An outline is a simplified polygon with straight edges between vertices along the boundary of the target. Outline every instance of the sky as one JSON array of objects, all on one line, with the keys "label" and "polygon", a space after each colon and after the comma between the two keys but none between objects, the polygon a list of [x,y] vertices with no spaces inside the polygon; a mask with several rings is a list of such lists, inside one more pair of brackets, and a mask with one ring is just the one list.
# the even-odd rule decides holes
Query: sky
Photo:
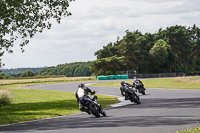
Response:
[{"label": "sky", "polygon": [[23,54],[18,44],[14,44],[13,50],[12,54],[5,52],[0,61],[6,65],[1,68],[7,69],[16,68],[24,68],[33,67],[31,68],[56,66],[62,64],[76,62],[84,62],[96,60],[94,53],[110,43],[116,42],[118,37],[122,40],[126,30],[133,32],[137,30],[143,33],[156,33],[160,28],[164,29],[168,27],[178,25],[189,27],[195,25],[200,28],[200,0],[77,0],[70,2],[68,10],[73,14],[72,15],[61,19],[61,24],[56,23],[54,19],[51,21],[53,25],[51,29],[46,29],[41,33],[37,33],[33,38],[29,39],[29,44],[24,47],[25,52]]}]

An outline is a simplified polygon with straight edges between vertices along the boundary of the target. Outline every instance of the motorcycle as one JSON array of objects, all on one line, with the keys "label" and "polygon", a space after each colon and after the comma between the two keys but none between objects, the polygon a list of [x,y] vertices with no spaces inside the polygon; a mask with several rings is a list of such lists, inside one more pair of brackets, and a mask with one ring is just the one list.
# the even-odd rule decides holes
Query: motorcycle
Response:
[{"label": "motorcycle", "polygon": [[135,90],[131,87],[127,85],[125,85],[125,92],[127,96],[128,99],[132,102],[134,102],[138,104],[142,104],[141,103],[139,96],[136,94],[136,90]]},{"label": "motorcycle", "polygon": [[144,95],[147,94],[145,92],[146,88],[145,90],[143,83],[139,80],[135,80],[134,82],[133,80],[133,86],[135,86],[136,90],[140,93]]},{"label": "motorcycle", "polygon": [[86,107],[87,107],[87,109],[90,113],[91,114],[92,114],[97,117],[100,117],[100,113],[101,114],[104,116],[106,116],[106,113],[103,108],[98,102],[95,98],[94,100],[94,95],[89,95],[81,99],[82,104]]}]

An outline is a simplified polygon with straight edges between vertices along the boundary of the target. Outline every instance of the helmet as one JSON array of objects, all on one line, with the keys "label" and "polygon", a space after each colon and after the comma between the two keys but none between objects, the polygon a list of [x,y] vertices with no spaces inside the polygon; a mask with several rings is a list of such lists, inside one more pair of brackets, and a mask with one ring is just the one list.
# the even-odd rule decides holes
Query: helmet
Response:
[{"label": "helmet", "polygon": [[124,86],[125,82],[126,81],[121,81],[121,85]]},{"label": "helmet", "polygon": [[138,80],[136,79],[138,78],[134,77],[134,81]]},{"label": "helmet", "polygon": [[78,85],[78,89],[80,87],[84,87],[86,86],[82,83]]}]

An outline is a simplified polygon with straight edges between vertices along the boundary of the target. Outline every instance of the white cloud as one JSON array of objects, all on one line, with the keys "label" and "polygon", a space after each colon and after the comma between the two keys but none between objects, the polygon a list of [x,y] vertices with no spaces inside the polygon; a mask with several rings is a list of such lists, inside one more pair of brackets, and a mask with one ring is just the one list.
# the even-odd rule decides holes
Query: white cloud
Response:
[{"label": "white cloud", "polygon": [[121,38],[125,35],[125,30],[133,31],[138,30],[145,34],[146,32],[155,33],[160,28],[164,28],[176,25],[192,26],[194,24],[200,27],[200,7],[199,9],[200,1],[198,0],[122,0],[77,0],[70,3],[69,11],[72,12],[72,16],[61,19],[61,24],[57,24],[55,20],[51,20],[53,24],[51,30],[44,30],[43,33],[37,33],[34,37],[30,39],[30,43],[24,48],[26,52],[22,54],[19,47],[15,46],[13,49],[15,53],[11,54],[5,53],[1,61],[7,65],[2,68],[36,67],[49,66],[55,66],[59,64],[81,61],[88,61],[95,60],[94,54],[97,50],[101,49],[109,43],[116,41],[118,36]]}]

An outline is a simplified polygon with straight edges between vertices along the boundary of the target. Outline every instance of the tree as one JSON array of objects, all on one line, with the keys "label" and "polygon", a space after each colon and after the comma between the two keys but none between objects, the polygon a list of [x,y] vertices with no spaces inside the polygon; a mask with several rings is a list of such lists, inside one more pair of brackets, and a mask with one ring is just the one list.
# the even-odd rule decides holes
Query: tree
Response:
[{"label": "tree", "polygon": [[[54,18],[59,24],[61,21],[61,17],[64,16],[68,16],[72,14],[66,10],[69,6],[69,1],[74,1],[72,0],[1,0],[0,3],[0,50],[3,48],[9,52],[13,51],[9,48],[14,46],[14,42],[15,42],[20,39],[21,42],[20,45],[23,53],[23,46],[27,45],[30,41],[26,38],[32,38],[37,32],[41,32],[46,28],[50,29],[52,24],[48,21],[52,18]],[[0,58],[3,54],[3,52],[0,52]]]},{"label": "tree", "polygon": [[124,56],[120,57],[118,57],[115,55],[116,56],[109,57],[98,59],[92,62],[90,69],[91,71],[95,71],[97,76],[100,75],[105,75],[116,74],[118,70],[120,70],[121,67],[126,65],[125,61],[125,57]]},{"label": "tree", "polygon": [[91,76],[92,72],[91,72],[89,67],[91,66],[91,61],[87,61],[89,62],[79,62],[69,63],[57,65],[56,67],[49,67],[45,68],[42,70],[40,72],[41,75],[45,75],[51,73],[54,75],[66,75],[67,77],[80,76]]},{"label": "tree", "polygon": [[136,54],[137,51],[136,51],[135,47],[137,39],[142,36],[142,33],[138,31],[133,32],[133,33],[127,30],[126,32],[126,36],[124,36],[122,40],[119,41],[119,43],[118,48],[121,55],[125,57],[126,64],[126,68],[123,70],[134,70],[137,66],[136,61],[137,63],[137,58],[135,54]]},{"label": "tree", "polygon": [[34,72],[29,70],[27,71],[26,71],[20,74],[20,77],[30,77],[34,76]]},{"label": "tree", "polygon": [[170,65],[174,62],[170,62],[170,61],[174,61],[175,60],[170,58],[174,57],[175,59],[175,56],[172,56],[171,46],[167,44],[164,40],[161,39],[157,41],[154,46],[153,46],[149,52],[153,58],[154,71],[155,69],[158,72],[164,72],[164,69],[170,67]]},{"label": "tree", "polygon": [[194,26],[188,28],[188,29],[190,32],[190,42],[191,48],[189,57],[190,65],[189,72],[199,72],[200,70],[200,51],[199,53],[200,45],[200,30],[197,26],[196,28],[196,25],[192,25]]},{"label": "tree", "polygon": [[[132,63],[136,64],[135,68],[132,67],[132,70],[135,70],[137,68],[139,69],[138,73],[148,73],[150,66],[150,58],[149,51],[152,47],[154,42],[153,37],[153,35],[149,33],[144,34],[146,35],[140,36],[136,39],[136,40],[134,44],[133,50],[132,52],[135,57],[136,60]],[[132,62],[131,59],[130,62]]]},{"label": "tree", "polygon": [[182,70],[176,69],[180,66],[182,66],[182,64],[188,64],[189,62],[189,57],[191,48],[190,41],[191,38],[190,37],[189,30],[184,26],[180,26],[176,25],[176,26],[167,27],[166,30],[163,31],[165,36],[166,39],[167,37],[167,44],[169,44],[171,46],[172,50],[176,56],[177,57],[174,65],[173,64],[175,70],[173,71],[178,72],[182,72]]},{"label": "tree", "polygon": [[103,46],[103,49],[101,49],[96,52],[95,51],[95,56],[97,56],[97,59],[108,57],[114,56],[116,53],[116,48],[112,45],[114,44],[110,43],[106,46]]}]

